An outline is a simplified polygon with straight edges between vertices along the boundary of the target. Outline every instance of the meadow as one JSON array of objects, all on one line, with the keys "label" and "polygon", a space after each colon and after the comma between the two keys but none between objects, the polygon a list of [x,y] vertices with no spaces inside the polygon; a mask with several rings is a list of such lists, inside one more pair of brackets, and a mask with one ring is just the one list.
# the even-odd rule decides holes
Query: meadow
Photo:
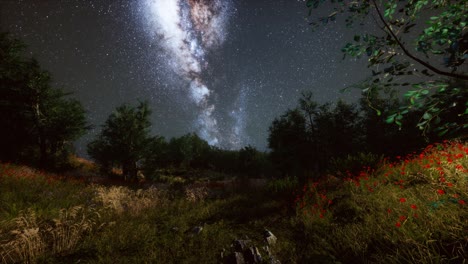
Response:
[{"label": "meadow", "polygon": [[[228,189],[225,185],[198,181],[165,178],[165,184],[145,184],[93,183],[97,169],[90,163],[81,163],[79,176],[51,174],[23,166],[5,163],[0,164],[0,263],[221,263],[221,252],[231,252],[233,240],[247,238],[258,247],[264,263],[271,263],[267,251],[282,263],[466,263],[468,258],[468,149],[467,143],[445,142],[429,145],[419,153],[390,160],[384,158],[376,168],[365,167],[358,173],[347,172],[309,179],[301,187],[297,178],[270,179],[265,185],[253,186],[242,180],[236,181],[237,187]],[[263,235],[266,228],[277,237],[277,242],[268,248]]]}]

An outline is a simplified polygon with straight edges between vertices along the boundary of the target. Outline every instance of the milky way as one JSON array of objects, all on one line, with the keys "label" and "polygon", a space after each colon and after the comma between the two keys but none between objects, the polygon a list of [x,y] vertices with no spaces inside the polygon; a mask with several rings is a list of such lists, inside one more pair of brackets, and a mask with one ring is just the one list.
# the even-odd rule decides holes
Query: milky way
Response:
[{"label": "milky way", "polygon": [[210,67],[206,57],[209,52],[215,52],[223,43],[226,37],[226,26],[228,19],[229,2],[224,0],[143,0],[145,16],[153,30],[150,32],[169,55],[167,63],[176,73],[187,81],[188,95],[198,108],[198,117],[194,126],[198,129],[199,135],[213,145],[219,144],[222,140],[217,121],[214,116],[215,106],[210,100],[210,96],[214,91],[207,86],[203,76],[204,72]]},{"label": "milky way", "polygon": [[[116,107],[124,103],[133,104],[140,100],[147,101],[152,109],[152,134],[163,136],[168,139],[193,132],[221,148],[237,149],[250,144],[261,150],[267,150],[268,128],[275,117],[296,106],[301,90],[312,90],[317,101],[322,103],[339,99],[356,100],[360,93],[342,94],[339,90],[366,77],[366,57],[359,61],[341,61],[340,49],[348,40],[352,41],[355,31],[344,29],[344,23],[337,21],[314,32],[309,31],[306,4],[302,1],[282,0],[71,0],[64,1],[12,0],[0,0],[0,31],[8,31],[28,45],[28,55],[33,55],[44,69],[52,73],[54,86],[62,87],[85,106],[93,129],[75,144],[78,154],[85,157],[87,143],[94,139],[100,131],[101,126]],[[330,10],[324,9],[318,16],[328,15]]]}]

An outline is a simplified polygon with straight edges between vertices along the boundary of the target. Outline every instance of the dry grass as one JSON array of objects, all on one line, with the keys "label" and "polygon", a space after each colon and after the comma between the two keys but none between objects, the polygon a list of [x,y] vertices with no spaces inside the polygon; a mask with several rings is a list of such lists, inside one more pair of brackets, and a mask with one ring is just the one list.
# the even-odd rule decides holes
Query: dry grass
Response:
[{"label": "dry grass", "polygon": [[58,217],[48,221],[40,221],[37,216],[35,211],[31,209],[25,211],[18,217],[10,221],[2,223],[3,227],[10,230],[5,233],[0,233],[0,257],[1,263],[16,263],[21,262],[32,263],[36,263],[39,257],[52,253],[55,254],[64,254],[71,251],[77,247],[78,243],[84,235],[92,231],[98,224],[99,215],[95,210],[86,208],[82,206],[75,206],[71,208],[60,210]]},{"label": "dry grass", "polygon": [[164,200],[164,193],[155,188],[150,188],[145,190],[139,189],[135,191],[123,186],[118,186],[106,187],[98,185],[94,187],[96,191],[95,201],[104,207],[112,210],[118,213],[129,212],[137,215],[145,209],[157,206]]},{"label": "dry grass", "polygon": [[193,186],[187,186],[184,191],[186,199],[191,202],[199,202],[203,201],[207,198],[208,194],[208,190],[207,188],[203,186],[199,187]]},{"label": "dry grass", "polygon": [[[15,229],[10,231],[6,236],[10,238],[5,239],[3,234],[0,234],[0,258],[2,263],[14,263],[22,261],[23,262],[33,263],[36,258],[45,253],[46,245],[40,233],[40,229],[38,225],[36,214],[33,210],[27,210],[24,214],[12,220]],[[9,225],[5,223],[1,225]]]},{"label": "dry grass", "polygon": [[100,217],[99,213],[92,209],[86,209],[82,206],[75,206],[67,210],[63,209],[59,212],[59,217],[53,220],[53,224],[48,226],[45,230],[47,235],[51,238],[47,240],[51,242],[52,253],[59,254],[70,251],[75,248],[82,237],[87,233],[92,231],[97,225],[97,221]]}]

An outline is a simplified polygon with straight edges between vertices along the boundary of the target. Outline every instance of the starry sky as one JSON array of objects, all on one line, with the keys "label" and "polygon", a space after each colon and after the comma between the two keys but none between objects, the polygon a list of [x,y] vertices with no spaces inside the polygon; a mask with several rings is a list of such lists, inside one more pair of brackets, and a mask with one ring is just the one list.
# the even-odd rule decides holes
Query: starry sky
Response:
[{"label": "starry sky", "polygon": [[[115,107],[125,103],[135,104],[139,101],[148,101],[152,111],[153,133],[170,139],[194,131],[212,144],[229,149],[237,149],[249,144],[261,150],[267,150],[268,127],[275,117],[296,106],[301,91],[309,90],[314,93],[316,101],[323,103],[341,98],[354,102],[359,96],[359,90],[341,94],[341,89],[367,77],[366,61],[342,60],[341,48],[355,33],[338,21],[313,31],[308,24],[305,1],[281,0],[89,0],[0,0],[0,30],[10,32],[28,45],[28,52],[39,60],[44,69],[52,73],[55,86],[71,92],[84,106],[93,129],[76,143],[78,153],[85,156],[87,143],[98,134],[103,123]],[[328,9],[316,11],[315,16],[327,15]]]}]

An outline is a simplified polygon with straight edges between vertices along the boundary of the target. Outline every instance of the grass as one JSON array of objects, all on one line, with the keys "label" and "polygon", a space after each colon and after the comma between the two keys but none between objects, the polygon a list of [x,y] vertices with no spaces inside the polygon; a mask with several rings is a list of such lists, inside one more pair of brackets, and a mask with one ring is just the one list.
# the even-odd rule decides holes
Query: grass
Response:
[{"label": "grass", "polygon": [[[265,227],[278,237],[278,243],[271,248],[274,255],[284,263],[461,263],[466,262],[468,250],[468,206],[468,144],[446,142],[430,146],[421,153],[392,162],[385,160],[377,170],[365,168],[355,176],[350,173],[343,178],[329,177],[311,181],[296,191],[296,197],[289,194],[298,181],[294,178],[271,181],[262,189],[243,188],[227,195],[211,197],[209,186],[186,185],[176,194],[170,190],[89,184],[85,181],[65,179],[59,175],[46,174],[26,167],[9,164],[0,164],[0,263],[34,263],[218,263],[221,250],[229,251],[232,241],[248,236],[259,249],[262,256],[266,256],[262,234]],[[204,229],[198,235],[191,232],[196,225]],[[86,164],[86,171],[93,171],[91,164]]]}]

